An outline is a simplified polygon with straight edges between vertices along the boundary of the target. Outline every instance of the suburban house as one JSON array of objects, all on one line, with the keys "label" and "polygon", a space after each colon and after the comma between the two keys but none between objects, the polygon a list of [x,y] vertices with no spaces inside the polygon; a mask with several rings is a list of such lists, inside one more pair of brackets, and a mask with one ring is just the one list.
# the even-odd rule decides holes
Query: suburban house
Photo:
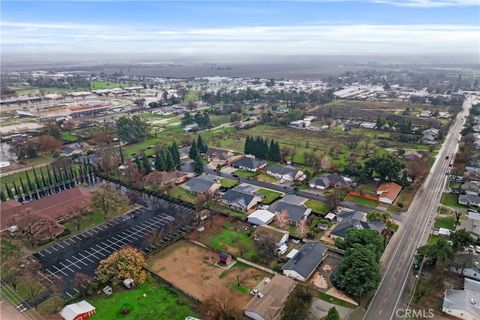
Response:
[{"label": "suburban house", "polygon": [[480,182],[474,181],[467,181],[461,185],[461,189],[463,192],[464,193],[468,195],[472,195],[476,196],[480,195]]},{"label": "suburban house", "polygon": [[460,204],[470,206],[480,207],[480,196],[476,195],[462,194],[460,194],[458,198],[459,205]]},{"label": "suburban house", "polygon": [[327,189],[331,187],[339,188],[342,187],[350,187],[353,181],[349,178],[341,176],[336,174],[331,174],[327,173],[317,178],[313,178],[308,185],[312,188],[323,190]]},{"label": "suburban house", "polygon": [[303,171],[302,171],[290,166],[280,166],[276,166],[268,167],[267,172],[267,174],[271,175],[281,180],[290,181],[301,181],[305,180],[306,177]]},{"label": "suburban house", "polygon": [[259,209],[251,213],[248,217],[248,222],[252,224],[261,226],[262,225],[267,225],[271,223],[274,220],[275,214],[267,210]]},{"label": "suburban house", "polygon": [[396,199],[400,193],[400,192],[402,188],[399,184],[392,182],[385,182],[387,183],[383,183],[377,188],[376,192],[379,197],[379,201],[383,203],[392,204],[393,204]]},{"label": "suburban house", "polygon": [[471,320],[475,320],[479,319],[480,311],[480,282],[465,278],[464,281],[464,290],[452,289],[447,289],[445,292],[442,311],[447,314],[460,319]]},{"label": "suburban house", "polygon": [[479,240],[480,238],[480,213],[472,212],[468,212],[466,219],[461,220],[460,227],[461,228],[465,229],[474,239]]},{"label": "suburban house", "polygon": [[218,180],[211,179],[206,176],[197,176],[199,177],[194,177],[185,183],[181,185],[181,187],[188,191],[195,193],[203,194],[209,192],[213,192],[217,191],[220,187],[221,186],[219,182],[216,181]]},{"label": "suburban house", "polygon": [[360,220],[356,219],[352,217],[348,217],[339,222],[331,232],[329,236],[333,239],[338,239],[336,238],[344,239],[346,236],[348,230],[352,228],[361,229],[371,229],[376,231],[380,234],[385,228],[385,222],[381,220],[365,221]]},{"label": "suburban house", "polygon": [[38,233],[43,235],[38,239],[45,239],[57,236],[63,232],[64,228],[58,222],[70,217],[73,211],[89,204],[91,198],[90,193],[86,188],[73,188],[24,204],[22,204],[14,200],[9,200],[0,204],[0,231],[3,231],[16,224],[16,219],[20,217],[21,213],[30,210],[33,215],[51,220],[50,229],[45,226],[39,227]]},{"label": "suburban house", "polygon": [[176,185],[183,183],[187,179],[188,175],[185,173],[177,171],[173,171],[169,172],[165,171],[153,171],[144,177],[144,181],[149,185],[162,185],[162,186],[175,184]]},{"label": "suburban house", "polygon": [[67,305],[61,310],[60,315],[66,320],[85,320],[92,316],[95,312],[96,308],[86,301],[84,300],[83,300],[79,302]]},{"label": "suburban house", "polygon": [[255,230],[254,235],[254,240],[257,240],[264,236],[268,236],[272,238],[277,246],[280,246],[287,242],[289,235],[288,231],[282,230],[271,226],[265,225],[261,225]]},{"label": "suburban house", "polygon": [[327,248],[321,244],[316,242],[308,242],[303,245],[300,249],[282,268],[283,274],[289,277],[296,279],[300,281],[304,281],[308,280],[315,271],[320,264],[325,258],[327,254]]},{"label": "suburban house", "polygon": [[206,153],[205,154],[210,162],[215,162],[219,164],[223,164],[227,163],[229,159],[233,156],[233,152],[229,150],[219,148],[209,147]]},{"label": "suburban house", "polygon": [[279,318],[283,309],[284,305],[290,294],[294,289],[296,285],[295,281],[287,277],[277,274],[263,286],[253,298],[249,301],[245,307],[245,316],[255,320],[275,320]]},{"label": "suburban house", "polygon": [[258,202],[262,201],[263,197],[254,193],[246,192],[238,190],[234,188],[225,192],[223,196],[222,202],[226,204],[230,207],[242,211],[247,211],[255,206]]},{"label": "suburban house", "polygon": [[350,210],[343,209],[336,214],[336,219],[339,223],[340,222],[345,219],[354,219],[362,221],[367,221],[366,219],[367,213],[365,212],[353,210],[354,211]]},{"label": "suburban house", "polygon": [[277,214],[283,211],[287,211],[290,223],[294,225],[303,219],[307,219],[311,212],[311,209],[300,205],[293,204],[280,200],[275,202],[269,206],[268,210]]},{"label": "suburban house", "polygon": [[254,157],[250,156],[243,156],[243,157],[233,162],[232,165],[235,168],[241,169],[254,172],[263,168],[267,166],[267,161],[259,159],[255,159]]}]

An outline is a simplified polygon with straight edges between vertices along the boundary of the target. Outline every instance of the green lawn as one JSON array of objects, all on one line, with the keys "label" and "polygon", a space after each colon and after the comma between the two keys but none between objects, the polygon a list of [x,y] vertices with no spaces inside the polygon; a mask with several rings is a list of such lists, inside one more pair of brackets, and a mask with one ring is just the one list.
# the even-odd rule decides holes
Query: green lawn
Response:
[{"label": "green lawn", "polygon": [[265,197],[262,202],[262,203],[267,205],[270,204],[276,200],[281,197],[282,194],[278,192],[266,189],[261,189],[257,191],[259,193],[265,196]]},{"label": "green lawn", "polygon": [[348,308],[354,309],[358,307],[348,302],[338,298],[330,295],[324,292],[314,290],[314,295],[319,298],[323,300],[331,303],[334,304]]},{"label": "green lawn", "polygon": [[233,173],[237,175],[240,177],[247,178],[251,178],[257,175],[257,173],[245,170],[238,169]]},{"label": "green lawn", "polygon": [[[28,174],[33,184],[34,180],[33,170],[32,170],[25,171],[6,176],[1,177],[1,182],[2,188],[3,190],[4,184],[8,184],[10,188],[13,188],[13,182],[14,180],[17,185],[17,187],[20,187],[20,179],[22,179],[25,185],[27,185],[26,174],[27,171],[29,173]],[[44,176],[47,177],[48,175],[47,168],[45,167],[39,167],[34,169],[41,180],[41,175],[40,171],[43,171]]]},{"label": "green lawn", "polygon": [[345,200],[347,201],[359,204],[366,207],[375,208],[377,207],[379,203],[376,201],[354,196],[350,196]]},{"label": "green lawn", "polygon": [[91,84],[91,89],[94,90],[104,89],[123,88],[132,86],[136,86],[139,84],[132,83],[134,84],[126,83],[127,82],[121,83],[114,82],[98,81],[92,81]]},{"label": "green lawn", "polygon": [[441,200],[441,203],[447,206],[455,208],[465,208],[465,206],[463,206],[458,203],[458,195],[454,194],[446,193],[444,193]]},{"label": "green lawn", "polygon": [[215,249],[228,252],[232,252],[233,254],[237,254],[246,259],[250,260],[257,255],[256,253],[253,241],[247,234],[224,228],[221,232],[213,236],[210,241],[210,245]]},{"label": "green lawn", "polygon": [[455,230],[455,218],[451,217],[448,217],[444,218],[437,218],[435,223],[435,227],[438,228],[444,228],[452,230]]},{"label": "green lawn", "polygon": [[63,226],[71,231],[70,235],[73,235],[82,231],[93,227],[106,221],[106,220],[105,216],[101,213],[97,212],[93,212],[93,213],[89,215],[83,219],[80,225],[80,230],[77,230],[77,226],[71,222],[67,222],[63,223]]},{"label": "green lawn", "polygon": [[197,196],[193,193],[179,186],[177,186],[173,188],[168,192],[170,196],[181,200],[192,204],[195,204],[197,200]]},{"label": "green lawn", "polygon": [[27,165],[32,166],[46,163],[53,159],[51,157],[51,156],[44,155],[40,155],[36,157],[31,159],[25,159],[20,162],[23,163]]},{"label": "green lawn", "polygon": [[275,183],[279,180],[274,177],[270,175],[262,173],[255,177],[256,180],[268,183]]},{"label": "green lawn", "polygon": [[61,135],[62,140],[68,142],[74,142],[78,140],[78,138],[76,134],[75,133],[67,132],[62,132]]},{"label": "green lawn", "polygon": [[[99,296],[88,300],[96,308],[96,312],[90,319],[108,320],[125,319],[137,320],[135,319],[162,319],[183,320],[188,316],[197,316],[193,310],[194,304],[190,299],[179,292],[176,294],[172,293],[164,284],[156,280],[152,279],[137,288],[114,293],[110,296]],[[127,315],[122,315],[120,311],[124,308],[128,308],[129,312]]]},{"label": "green lawn", "polygon": [[312,209],[313,212],[324,215],[329,212],[329,207],[324,203],[320,201],[311,199],[310,199],[305,202],[305,206],[308,208]]},{"label": "green lawn", "polygon": [[224,178],[220,180],[221,187],[228,189],[232,188],[238,185],[238,182],[236,180]]},{"label": "green lawn", "polygon": [[19,248],[12,243],[6,240],[2,239],[0,241],[0,260],[3,260],[7,258],[7,257],[11,257],[16,255],[20,253],[21,252],[20,248]]},{"label": "green lawn", "polygon": [[214,127],[218,126],[222,124],[229,123],[230,121],[230,116],[228,115],[211,115],[210,118],[211,123],[213,127]]}]

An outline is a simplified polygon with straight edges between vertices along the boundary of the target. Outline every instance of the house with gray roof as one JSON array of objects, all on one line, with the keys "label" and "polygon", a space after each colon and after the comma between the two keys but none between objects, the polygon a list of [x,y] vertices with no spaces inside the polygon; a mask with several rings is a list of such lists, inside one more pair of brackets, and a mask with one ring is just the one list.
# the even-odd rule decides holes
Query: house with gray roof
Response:
[{"label": "house with gray roof", "polygon": [[342,187],[350,187],[352,183],[352,179],[336,174],[332,174],[326,173],[321,176],[316,178],[314,178],[310,181],[309,186],[312,188],[323,190],[327,189],[331,187],[339,188]]},{"label": "house with gray roof", "polygon": [[198,176],[200,177],[194,177],[185,183],[181,185],[181,187],[190,192],[203,194],[207,192],[213,192],[217,191],[220,187],[222,185],[216,181],[211,179],[205,178],[204,180],[203,176]]},{"label": "house with gray roof", "polygon": [[470,195],[476,195],[476,196],[480,195],[480,182],[474,181],[467,181],[461,185],[461,189],[465,194]]},{"label": "house with gray roof", "polygon": [[246,170],[254,172],[267,166],[267,161],[259,159],[249,156],[243,156],[243,157],[233,162],[232,165],[235,168]]},{"label": "house with gray roof", "polygon": [[460,194],[458,198],[459,205],[460,204],[469,206],[473,206],[480,207],[480,196],[476,195],[462,194]]},{"label": "house with gray roof", "polygon": [[360,229],[371,229],[376,231],[380,234],[385,228],[385,222],[380,220],[367,221],[363,221],[356,219],[352,217],[347,217],[337,224],[331,232],[329,236],[333,239],[339,238],[344,239],[346,236],[348,230],[353,228]]},{"label": "house with gray roof", "polygon": [[291,166],[282,166],[277,165],[269,167],[268,166],[267,172],[268,174],[273,176],[281,180],[290,181],[301,181],[305,180],[306,177],[303,171],[297,169]]},{"label": "house with gray roof", "polygon": [[303,245],[300,249],[282,268],[283,274],[289,277],[296,279],[300,281],[307,281],[310,277],[315,271],[322,261],[326,258],[327,252],[327,248],[321,244],[317,242],[308,242]]},{"label": "house with gray roof", "polygon": [[300,221],[307,218],[311,213],[311,209],[305,207],[301,205],[297,205],[289,203],[279,200],[270,205],[268,209],[270,211],[277,214],[285,210],[288,214],[289,220],[291,224],[295,225]]},{"label": "house with gray roof", "polygon": [[247,211],[255,206],[258,202],[262,201],[262,197],[258,195],[253,193],[245,192],[234,189],[231,189],[224,193],[222,202],[235,209],[242,211]]},{"label": "house with gray roof", "polygon": [[471,320],[479,319],[480,315],[480,282],[465,278],[464,281],[464,286],[463,290],[453,289],[446,289],[444,297],[442,311],[449,315],[460,319]]},{"label": "house with gray roof", "polygon": [[466,219],[461,220],[460,227],[460,229],[465,229],[474,239],[479,240],[480,238],[480,214],[478,213],[472,212],[468,212]]}]

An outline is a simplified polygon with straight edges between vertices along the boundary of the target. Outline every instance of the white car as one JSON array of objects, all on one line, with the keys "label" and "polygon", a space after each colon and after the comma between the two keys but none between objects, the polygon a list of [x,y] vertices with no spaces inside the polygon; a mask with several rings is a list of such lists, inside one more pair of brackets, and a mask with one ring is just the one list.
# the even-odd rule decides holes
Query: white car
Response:
[{"label": "white car", "polygon": [[480,246],[478,245],[476,246],[475,247],[475,251],[478,253],[480,253]]}]

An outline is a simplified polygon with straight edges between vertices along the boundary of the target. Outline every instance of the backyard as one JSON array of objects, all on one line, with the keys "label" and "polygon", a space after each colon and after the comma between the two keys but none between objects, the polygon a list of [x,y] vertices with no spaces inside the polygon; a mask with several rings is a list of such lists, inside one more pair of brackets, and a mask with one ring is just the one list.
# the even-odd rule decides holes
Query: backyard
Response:
[{"label": "backyard", "polygon": [[[138,287],[130,290],[116,291],[110,296],[98,296],[88,301],[96,308],[96,313],[91,319],[111,320],[118,319],[174,319],[183,320],[188,316],[197,316],[193,310],[195,306],[192,300],[177,290],[167,288],[167,286],[159,281],[154,279],[150,279],[145,283]],[[128,308],[129,313],[125,315],[120,312],[123,308]]]},{"label": "backyard", "polygon": [[[224,289],[230,290],[236,297],[235,302],[239,308],[243,308],[250,298],[249,291],[252,288],[268,274],[264,272],[250,267],[238,262],[228,270],[216,265],[218,261],[218,254],[212,251],[187,241],[180,241],[163,250],[150,258],[149,269],[182,290],[202,301]],[[238,279],[242,279],[240,285],[238,285]]]},{"label": "backyard", "polygon": [[282,194],[278,192],[272,190],[264,189],[259,189],[257,192],[265,196],[265,197],[262,202],[264,204],[268,205],[270,204],[282,196]]},{"label": "backyard", "polygon": [[323,215],[326,215],[324,214],[328,213],[329,209],[328,205],[322,202],[317,200],[310,199],[305,202],[305,206],[308,208],[312,209],[313,212],[316,213]]}]

